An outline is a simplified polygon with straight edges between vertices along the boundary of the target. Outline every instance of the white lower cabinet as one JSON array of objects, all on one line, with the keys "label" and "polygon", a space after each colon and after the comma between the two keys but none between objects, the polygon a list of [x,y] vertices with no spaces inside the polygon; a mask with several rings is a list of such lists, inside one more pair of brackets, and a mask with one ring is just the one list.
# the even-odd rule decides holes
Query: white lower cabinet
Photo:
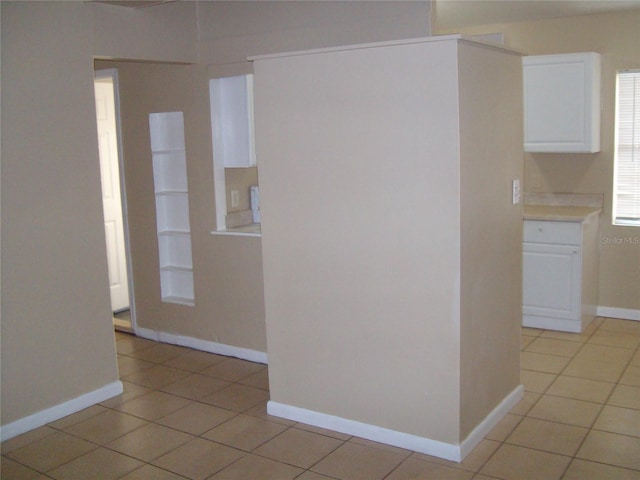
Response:
[{"label": "white lower cabinet", "polygon": [[523,326],[573,332],[581,332],[594,317],[597,289],[597,252],[593,250],[593,225],[578,222],[538,221],[525,220],[524,225],[523,264]]},{"label": "white lower cabinet", "polygon": [[[543,327],[550,328],[560,319],[574,320],[580,316],[580,282],[581,270],[580,251],[579,247],[560,245],[525,244],[523,251],[524,260],[523,267],[525,274],[523,284],[523,296],[524,312],[536,317],[530,320],[528,326],[535,322],[540,326],[540,320],[546,317],[551,317],[552,323]],[[525,314],[525,325],[529,319]]]}]

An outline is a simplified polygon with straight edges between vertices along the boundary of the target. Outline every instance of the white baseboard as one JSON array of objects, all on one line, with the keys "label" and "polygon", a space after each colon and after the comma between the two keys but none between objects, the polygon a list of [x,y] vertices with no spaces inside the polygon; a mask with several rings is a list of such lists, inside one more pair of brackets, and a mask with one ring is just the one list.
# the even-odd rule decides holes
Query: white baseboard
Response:
[{"label": "white baseboard", "polygon": [[26,432],[42,426],[79,411],[118,395],[123,392],[123,386],[122,382],[118,380],[93,391],[87,393],[74,398],[70,400],[7,424],[0,427],[0,440],[4,441]]},{"label": "white baseboard", "polygon": [[135,331],[136,335],[144,338],[165,343],[191,348],[211,353],[234,357],[258,363],[267,364],[268,360],[267,353],[255,350],[220,343],[187,336],[137,327]]},{"label": "white baseboard", "polygon": [[477,425],[474,429],[463,441],[460,446],[461,453],[460,457],[460,461],[466,457],[514,406],[516,406],[524,396],[524,385],[519,385],[498,404],[481,423]]},{"label": "white baseboard", "polygon": [[605,317],[623,319],[629,320],[640,321],[640,310],[603,306],[597,306],[597,315],[600,317]]},{"label": "white baseboard", "polygon": [[272,401],[267,403],[267,412],[272,415],[330,430],[367,439],[378,442],[427,454],[459,462],[460,451],[459,446],[393,430],[344,418],[292,406]]},{"label": "white baseboard", "polygon": [[580,320],[558,319],[560,318],[545,317],[533,315],[523,315],[523,321],[522,326],[530,328],[545,329],[568,332],[578,333],[582,332],[582,321]]},{"label": "white baseboard", "polygon": [[267,412],[272,415],[315,426],[418,452],[457,462],[461,462],[465,457],[523,396],[523,388],[521,384],[505,398],[474,430],[460,445],[447,443],[369,424],[272,401],[267,403]]}]

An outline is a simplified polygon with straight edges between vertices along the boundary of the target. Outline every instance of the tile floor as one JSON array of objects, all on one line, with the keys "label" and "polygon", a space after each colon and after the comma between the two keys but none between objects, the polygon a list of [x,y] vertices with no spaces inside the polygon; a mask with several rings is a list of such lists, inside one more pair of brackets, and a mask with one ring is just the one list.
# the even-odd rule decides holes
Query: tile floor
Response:
[{"label": "tile floor", "polygon": [[124,394],[2,443],[2,479],[26,479],[175,480],[180,479],[241,480],[310,480],[333,479],[356,480],[397,480],[420,479],[453,480],[522,479],[531,480],[640,479],[640,322],[598,318],[583,335],[531,329],[523,329],[522,354],[522,377],[526,397],[499,423],[463,462],[459,464],[268,416],[265,409],[268,393],[267,367],[262,365],[153,342],[116,332],[119,367],[125,390]]}]

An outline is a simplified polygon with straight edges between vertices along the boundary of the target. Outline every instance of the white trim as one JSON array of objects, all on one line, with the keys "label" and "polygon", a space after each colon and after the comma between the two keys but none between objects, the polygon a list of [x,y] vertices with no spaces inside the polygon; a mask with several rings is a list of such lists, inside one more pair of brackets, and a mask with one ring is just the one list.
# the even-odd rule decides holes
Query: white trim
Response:
[{"label": "white trim", "polygon": [[267,414],[276,416],[318,427],[379,442],[454,461],[460,461],[460,449],[458,445],[451,444],[381,427],[289,405],[269,400],[267,404]]},{"label": "white trim", "polygon": [[576,333],[581,333],[583,329],[583,325],[581,319],[565,319],[554,317],[550,317],[534,315],[523,315],[523,327],[553,330]]},{"label": "white trim", "polygon": [[214,191],[214,200],[216,219],[216,230],[222,231],[226,230],[226,215],[227,211],[226,196],[226,176],[222,153],[219,148],[222,141],[220,137],[219,131],[216,127],[217,123],[221,121],[217,116],[220,109],[217,106],[221,103],[220,94],[216,88],[215,79],[209,79],[210,105],[210,109],[213,149],[213,169]]},{"label": "white trim", "polygon": [[100,388],[74,398],[70,400],[7,424],[0,427],[0,440],[4,441],[72,414],[96,404],[123,393],[123,386],[122,381],[118,380]]},{"label": "white trim", "polygon": [[461,460],[465,458],[499,422],[510,410],[520,402],[524,395],[524,385],[519,385],[498,404],[481,423],[477,425],[474,429],[463,441],[460,446],[461,454],[460,453]]},{"label": "white trim", "polygon": [[122,144],[122,132],[118,68],[98,69],[94,73],[96,79],[111,78],[113,88],[117,143],[119,170],[119,176],[121,200],[121,205],[127,274],[130,318],[131,330],[135,331],[137,315],[136,314],[134,281],[129,223],[128,200],[127,202],[124,156],[124,150]]},{"label": "white trim", "polygon": [[415,44],[454,40],[463,40],[462,34],[450,34],[448,35],[421,37],[406,39],[385,41],[346,45],[331,47],[325,47],[313,49],[292,51],[249,56],[248,58],[249,62],[273,59],[295,56],[321,54],[328,53],[363,49]]},{"label": "white trim", "polygon": [[228,230],[215,230],[210,232],[212,236],[213,235],[230,236],[255,237],[259,238],[262,236],[261,233],[248,232]]},{"label": "white trim", "polygon": [[161,342],[195,349],[211,353],[234,357],[258,363],[267,364],[268,360],[267,353],[255,350],[220,343],[182,335],[159,331],[138,327],[136,330],[136,335],[148,339]]},{"label": "white trim", "polygon": [[439,441],[336,416],[310,410],[273,401],[269,401],[267,405],[268,414],[346,434],[351,435],[453,461],[460,462],[509,411],[513,407],[519,402],[523,395],[523,386],[519,385],[482,421],[460,445],[452,444]]},{"label": "white trim", "polygon": [[473,44],[477,46],[486,47],[506,53],[511,54],[522,55],[522,53],[509,47],[491,42],[476,40],[469,36],[460,34],[449,34],[447,35],[442,35],[376,42],[329,47],[306,50],[293,51],[268,54],[256,55],[248,57],[249,62],[273,59],[283,58],[295,56],[320,54],[372,48],[388,47],[435,42],[450,41],[459,41]]},{"label": "white trim", "polygon": [[605,317],[623,319],[629,320],[640,321],[640,309],[629,309],[613,307],[603,306],[597,306],[597,315],[600,317]]}]

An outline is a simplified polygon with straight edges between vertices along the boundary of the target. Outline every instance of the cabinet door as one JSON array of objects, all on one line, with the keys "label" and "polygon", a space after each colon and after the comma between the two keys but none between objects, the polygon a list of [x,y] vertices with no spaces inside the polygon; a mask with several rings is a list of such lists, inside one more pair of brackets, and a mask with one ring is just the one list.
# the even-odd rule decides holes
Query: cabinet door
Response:
[{"label": "cabinet door", "polygon": [[598,152],[600,147],[600,54],[587,53],[537,56],[523,57],[525,152]]},{"label": "cabinet door", "polygon": [[226,167],[252,167],[256,165],[253,119],[253,75],[241,75],[210,80],[211,114],[214,157]]},{"label": "cabinet door", "polygon": [[523,314],[558,318],[575,319],[580,319],[580,298],[581,256],[580,249],[574,246],[525,243],[523,251]]}]

